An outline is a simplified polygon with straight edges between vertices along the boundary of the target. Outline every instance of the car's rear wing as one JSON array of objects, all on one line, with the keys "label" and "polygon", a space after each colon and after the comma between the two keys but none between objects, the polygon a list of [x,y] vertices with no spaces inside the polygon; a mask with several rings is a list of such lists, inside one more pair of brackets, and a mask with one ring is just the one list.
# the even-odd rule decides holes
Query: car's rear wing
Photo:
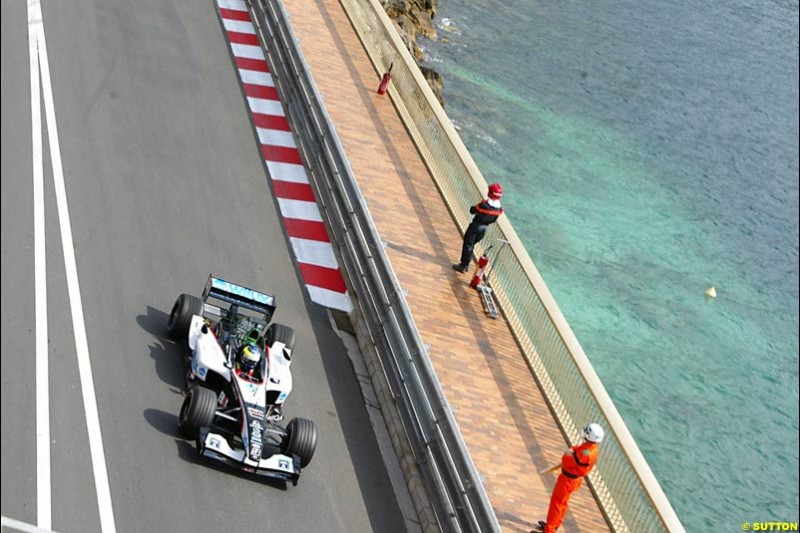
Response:
[{"label": "car's rear wing", "polygon": [[270,320],[276,308],[275,297],[267,294],[261,293],[251,289],[243,287],[210,275],[203,293],[203,301],[205,302],[209,297],[214,298],[266,315],[267,320]]}]

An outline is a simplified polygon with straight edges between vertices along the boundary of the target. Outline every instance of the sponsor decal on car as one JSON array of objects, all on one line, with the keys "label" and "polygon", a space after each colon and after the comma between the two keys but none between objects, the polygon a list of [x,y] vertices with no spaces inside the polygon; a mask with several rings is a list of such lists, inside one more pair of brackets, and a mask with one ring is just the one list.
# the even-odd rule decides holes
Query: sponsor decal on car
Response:
[{"label": "sponsor decal on car", "polygon": [[252,419],[249,425],[250,429],[250,449],[249,453],[252,460],[258,461],[261,457],[262,449],[262,439],[263,427],[260,421],[256,419]]},{"label": "sponsor decal on car", "polygon": [[253,407],[248,407],[248,412],[250,416],[259,420],[260,420],[264,419],[265,415],[265,414],[264,410]]},{"label": "sponsor decal on car", "polygon": [[192,356],[191,363],[191,368],[194,374],[204,379],[207,371],[207,368],[203,367],[200,367],[196,358]]}]

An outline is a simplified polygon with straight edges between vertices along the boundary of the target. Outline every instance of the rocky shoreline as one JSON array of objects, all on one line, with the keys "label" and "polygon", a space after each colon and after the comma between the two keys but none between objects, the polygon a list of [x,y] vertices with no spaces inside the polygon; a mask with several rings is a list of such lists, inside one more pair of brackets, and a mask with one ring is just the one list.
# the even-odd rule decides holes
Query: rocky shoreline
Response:
[{"label": "rocky shoreline", "polygon": [[437,40],[437,33],[433,20],[436,15],[437,5],[437,0],[380,0],[381,4],[389,17],[395,24],[405,45],[411,53],[440,103],[444,106],[445,102],[442,93],[443,80],[440,74],[435,70],[422,64],[425,60],[424,54],[417,42],[417,35],[433,40]]}]

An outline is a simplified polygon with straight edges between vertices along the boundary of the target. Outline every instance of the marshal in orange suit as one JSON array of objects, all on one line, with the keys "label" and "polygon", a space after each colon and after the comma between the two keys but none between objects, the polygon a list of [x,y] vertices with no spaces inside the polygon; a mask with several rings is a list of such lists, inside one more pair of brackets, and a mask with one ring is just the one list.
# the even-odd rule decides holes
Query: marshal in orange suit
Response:
[{"label": "marshal in orange suit", "polygon": [[567,511],[569,498],[582,484],[584,477],[589,474],[594,467],[599,456],[599,449],[598,444],[602,441],[604,434],[603,428],[595,423],[591,423],[583,429],[584,442],[567,450],[562,457],[561,465],[561,472],[558,478],[552,494],[546,522],[539,522],[539,527],[534,532],[554,533],[562,524]]}]

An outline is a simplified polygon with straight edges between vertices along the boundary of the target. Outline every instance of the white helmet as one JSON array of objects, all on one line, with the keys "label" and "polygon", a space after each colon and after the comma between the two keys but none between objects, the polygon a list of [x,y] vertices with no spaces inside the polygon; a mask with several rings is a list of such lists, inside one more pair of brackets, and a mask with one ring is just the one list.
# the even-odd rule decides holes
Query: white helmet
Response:
[{"label": "white helmet", "polygon": [[589,423],[583,430],[584,439],[590,442],[599,443],[603,440],[604,436],[604,430],[599,424],[595,423]]}]

